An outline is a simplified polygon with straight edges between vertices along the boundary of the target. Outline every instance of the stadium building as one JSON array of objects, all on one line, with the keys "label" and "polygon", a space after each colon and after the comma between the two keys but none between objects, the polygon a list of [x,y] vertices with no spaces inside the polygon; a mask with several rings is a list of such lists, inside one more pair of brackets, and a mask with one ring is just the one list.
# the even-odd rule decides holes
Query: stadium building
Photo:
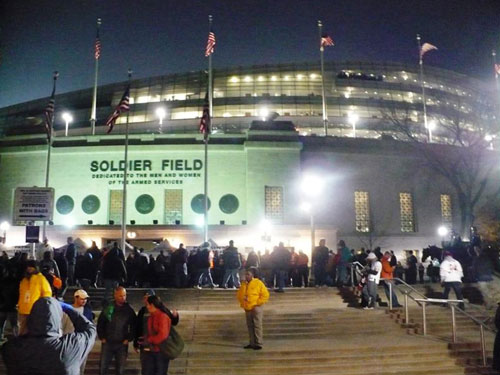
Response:
[{"label": "stadium building", "polygon": [[[107,134],[104,124],[123,94],[128,82],[102,86],[97,89],[97,125],[95,135],[90,132],[92,89],[56,95],[55,135],[51,152],[49,185],[55,189],[54,217],[48,228],[48,238],[57,245],[63,243],[66,234],[71,233],[85,241],[95,240],[100,244],[119,238],[121,221],[125,122],[129,122],[127,221],[130,240],[142,244],[167,240],[172,244],[196,245],[202,241],[202,229],[197,226],[203,217],[203,171],[208,167],[209,236],[221,246],[232,238],[240,248],[267,249],[281,241],[297,249],[310,251],[312,227],[316,238],[326,238],[330,248],[341,237],[352,248],[379,246],[398,251],[417,250],[441,240],[436,231],[442,225],[451,229],[459,226],[461,214],[455,190],[444,177],[423,166],[422,156],[408,144],[410,139],[396,124],[405,122],[415,139],[428,142],[428,129],[424,128],[422,94],[417,65],[391,63],[327,62],[324,76],[329,136],[324,136],[322,106],[322,79],[318,63],[283,64],[219,69],[214,71],[212,132],[209,139],[208,166],[204,165],[203,137],[198,130],[207,88],[207,72],[193,72],[132,80],[130,94],[130,112],[121,116],[111,134]],[[47,146],[43,114],[49,98],[45,98],[0,109],[0,185],[4,194],[0,198],[0,215],[14,225],[7,236],[7,246],[22,245],[24,233],[13,221],[14,193],[17,187],[45,186]],[[428,124],[433,124],[432,147],[446,149],[453,141],[452,126],[459,122],[470,132],[483,132],[496,118],[489,88],[485,83],[451,71],[426,66],[424,82]],[[494,155],[498,140],[488,134],[489,152]],[[71,112],[72,118],[67,135],[63,112]],[[313,176],[312,185],[304,189],[304,180]],[[494,177],[498,186],[498,172]]]}]

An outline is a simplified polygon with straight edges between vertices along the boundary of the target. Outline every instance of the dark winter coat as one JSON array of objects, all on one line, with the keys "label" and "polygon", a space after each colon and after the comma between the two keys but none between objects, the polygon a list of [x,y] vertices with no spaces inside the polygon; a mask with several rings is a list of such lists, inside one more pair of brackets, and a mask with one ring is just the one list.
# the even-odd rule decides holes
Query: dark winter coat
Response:
[{"label": "dark winter coat", "polygon": [[127,278],[127,273],[125,265],[122,259],[114,252],[110,251],[108,254],[103,257],[102,262],[102,278],[105,279],[110,280],[125,281]]},{"label": "dark winter coat", "polygon": [[93,347],[96,335],[96,328],[91,322],[71,308],[65,308],[65,311],[70,318],[75,328],[75,332],[61,336],[60,331],[63,311],[59,302],[53,298],[47,297],[40,299],[34,304],[27,322],[29,333],[8,341],[2,348],[2,355],[7,368],[7,374],[12,375],[79,375],[81,364]]},{"label": "dark winter coat", "polygon": [[134,311],[131,306],[127,303],[121,306],[118,306],[114,303],[108,305],[99,316],[97,324],[97,332],[100,340],[104,339],[111,344],[117,344],[126,340],[131,341],[134,339],[136,328],[136,316]]}]

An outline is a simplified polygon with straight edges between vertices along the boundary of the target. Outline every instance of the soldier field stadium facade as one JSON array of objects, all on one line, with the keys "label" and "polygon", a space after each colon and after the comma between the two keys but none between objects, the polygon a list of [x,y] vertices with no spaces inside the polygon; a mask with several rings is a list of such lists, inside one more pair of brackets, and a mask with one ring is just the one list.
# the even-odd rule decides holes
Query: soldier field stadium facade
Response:
[{"label": "soldier field stadium facade", "polygon": [[[404,113],[414,132],[415,138],[427,143],[422,110],[422,91],[417,66],[396,63],[326,62],[324,77],[328,130],[324,137],[322,105],[322,79],[318,62],[242,67],[214,70],[212,127],[208,147],[208,163],[205,167],[203,136],[198,129],[207,87],[206,73],[202,71],[131,80],[130,112],[121,116],[109,135],[104,124],[123,94],[127,81],[97,88],[97,125],[93,136],[90,125],[92,89],[56,95],[53,145],[51,150],[49,186],[55,189],[54,217],[47,227],[47,236],[53,245],[60,246],[70,234],[88,244],[94,239],[100,245],[120,238],[124,156],[124,122],[129,121],[127,204],[127,232],[131,242],[150,249],[157,243],[166,240],[174,247],[181,243],[194,247],[203,241],[203,231],[199,225],[204,211],[204,171],[208,170],[208,236],[217,244],[224,245],[232,238],[240,249],[268,250],[281,241],[297,250],[310,251],[312,227],[316,240],[326,238],[328,247],[343,238],[350,248],[378,246],[397,251],[418,250],[441,241],[437,227],[459,228],[461,216],[455,189],[445,178],[424,165],[421,157],[388,118],[388,113]],[[17,248],[25,244],[23,222],[13,222],[14,194],[17,187],[45,187],[47,144],[43,114],[49,99],[45,98],[0,109],[0,219],[11,224],[6,235],[6,248]],[[484,128],[481,121],[496,121],[492,93],[485,83],[457,73],[426,66],[424,84],[428,119],[443,124],[460,115],[471,131]],[[432,147],[449,147],[450,137],[439,125],[433,131]],[[66,135],[63,112],[70,112],[73,118]],[[489,153],[497,153],[496,138],[490,137]],[[499,187],[498,173],[494,173],[490,185]],[[303,189],[307,177],[312,185]]]}]

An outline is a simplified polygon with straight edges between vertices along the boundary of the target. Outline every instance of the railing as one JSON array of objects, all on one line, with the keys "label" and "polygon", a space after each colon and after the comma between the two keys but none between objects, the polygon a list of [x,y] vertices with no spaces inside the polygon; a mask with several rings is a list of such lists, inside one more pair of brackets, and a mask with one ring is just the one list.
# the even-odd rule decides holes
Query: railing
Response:
[{"label": "railing", "polygon": [[[422,309],[422,332],[424,336],[427,335],[427,314],[426,310],[427,304],[445,304],[451,308],[452,334],[452,343],[456,343],[457,339],[456,328],[456,313],[457,311],[471,320],[479,326],[482,361],[483,366],[487,365],[486,349],[485,342],[485,330],[495,333],[497,331],[486,324],[491,318],[483,320],[479,319],[457,306],[459,304],[463,304],[467,303],[467,309],[472,308],[472,309],[481,310],[479,307],[462,300],[436,299],[429,298],[399,278],[392,279],[380,279],[387,280],[397,281],[406,288],[402,291],[404,298],[405,324],[409,324],[409,308],[408,297],[417,303]],[[351,265],[351,285],[354,286],[354,272],[361,276],[359,268],[363,269],[364,267],[360,262],[353,262]],[[393,292],[393,286],[392,282],[388,282],[389,290],[389,309],[392,310],[393,306],[392,296]],[[414,293],[422,298],[415,298],[410,294]]]}]

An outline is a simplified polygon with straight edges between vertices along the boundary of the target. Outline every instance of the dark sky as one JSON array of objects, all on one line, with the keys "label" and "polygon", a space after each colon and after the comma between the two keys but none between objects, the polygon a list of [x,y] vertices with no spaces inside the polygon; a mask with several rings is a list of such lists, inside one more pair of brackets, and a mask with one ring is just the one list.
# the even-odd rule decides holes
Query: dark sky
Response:
[{"label": "dark sky", "polygon": [[484,79],[492,79],[491,49],[500,49],[500,0],[224,0],[1,0],[0,5],[0,107],[51,95],[52,70],[59,70],[58,93],[92,87],[94,70],[93,50],[96,17],[104,19],[101,30],[102,52],[100,63],[99,85],[126,80],[126,71],[129,66],[133,69],[135,78],[204,69],[208,66],[203,54],[207,37],[208,15],[213,14],[217,45],[213,60],[214,68],[256,64],[311,61],[319,60],[317,20],[323,21],[325,31],[333,37],[337,45],[325,51],[325,60],[361,60],[417,62],[415,35],[420,32],[423,40],[440,48],[426,55],[426,63],[450,69]]}]

